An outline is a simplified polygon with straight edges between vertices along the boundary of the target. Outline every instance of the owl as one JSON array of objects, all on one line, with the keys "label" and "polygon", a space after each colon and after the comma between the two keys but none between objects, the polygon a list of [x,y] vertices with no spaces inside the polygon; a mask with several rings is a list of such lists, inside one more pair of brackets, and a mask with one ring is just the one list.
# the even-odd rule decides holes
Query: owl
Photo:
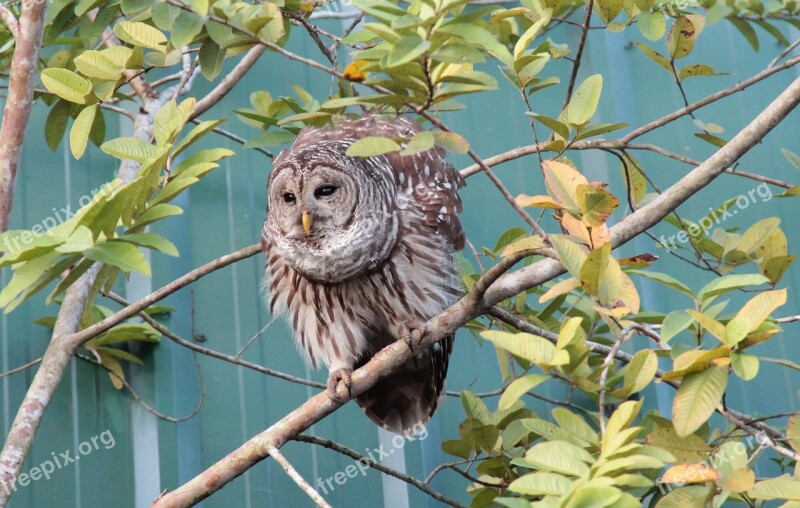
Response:
[{"label": "owl", "polygon": [[[408,332],[455,303],[461,292],[453,257],[466,242],[458,216],[462,206],[457,190],[465,184],[462,177],[444,158],[444,150],[435,148],[411,155],[390,154],[363,158],[346,156],[347,149],[356,141],[370,135],[406,141],[422,130],[418,122],[401,117],[383,118],[373,114],[356,120],[341,119],[324,128],[303,128],[292,147],[276,156],[268,184],[267,216],[262,229],[262,245],[266,255],[265,286],[270,313],[287,315],[298,348],[314,369],[323,364],[329,369],[328,394],[339,402],[350,387],[350,373],[370,360],[375,353],[398,339],[408,339]],[[416,353],[394,372],[354,399],[369,418],[380,426],[398,434],[429,418],[435,411],[444,386],[453,340],[452,336]]]}]

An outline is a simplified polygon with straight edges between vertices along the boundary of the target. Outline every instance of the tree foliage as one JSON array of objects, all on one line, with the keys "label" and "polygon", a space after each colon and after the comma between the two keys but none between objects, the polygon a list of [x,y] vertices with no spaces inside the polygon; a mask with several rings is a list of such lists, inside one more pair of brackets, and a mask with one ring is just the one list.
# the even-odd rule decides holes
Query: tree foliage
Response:
[{"label": "tree foliage", "polygon": [[[679,244],[661,239],[653,243],[716,276],[698,291],[679,274],[664,274],[652,268],[653,254],[620,257],[610,228],[661,195],[635,154],[635,139],[738,90],[724,89],[708,102],[689,103],[683,82],[721,75],[715,67],[692,58],[696,45],[716,42],[700,35],[713,23],[731,23],[757,52],[765,34],[788,50],[746,87],[798,63],[786,35],[788,26],[800,27],[796,1],[664,3],[651,0],[526,0],[472,5],[466,0],[351,0],[358,22],[340,36],[321,32],[312,23],[324,7],[310,1],[152,0],[53,0],[47,8],[36,98],[50,109],[43,139],[52,150],[64,142],[79,160],[92,145],[136,170],[131,176],[123,173],[69,220],[46,231],[10,230],[0,234],[0,245],[9,246],[0,260],[14,274],[0,293],[0,306],[8,313],[39,292],[48,291],[47,302],[59,301],[81,277],[92,277],[77,330],[99,330],[81,343],[110,373],[116,387],[123,387],[123,361],[141,361],[117,345],[130,340],[157,341],[163,333],[150,325],[128,322],[97,302],[123,274],[151,272],[142,248],[177,257],[177,249],[167,238],[148,231],[147,226],[184,212],[171,202],[236,152],[221,148],[197,150],[193,144],[213,132],[233,137],[222,129],[223,119],[200,120],[250,67],[241,64],[267,50],[333,78],[336,85],[332,96],[318,97],[295,85],[295,97],[275,97],[269,87],[250,96],[250,108],[236,110],[237,119],[256,131],[241,147],[263,151],[290,143],[303,126],[326,124],[337,116],[368,110],[411,113],[426,122],[426,130],[409,139],[366,138],[350,146],[350,157],[371,157],[393,152],[409,155],[437,146],[472,157],[478,170],[491,175],[491,164],[474,154],[467,139],[443,122],[439,113],[464,110],[463,96],[497,89],[496,71],[520,94],[519,114],[529,117],[533,144],[525,154],[537,154],[546,194],[530,195],[532,188],[508,190],[493,180],[530,228],[499,231],[495,247],[484,247],[475,264],[463,261],[464,289],[479,292],[495,269],[506,271],[519,259],[555,259],[563,265],[565,276],[537,287],[526,287],[465,326],[496,349],[503,385],[496,402],[466,391],[460,395],[466,418],[441,448],[458,460],[469,461],[476,476],[466,485],[474,506],[656,506],[719,506],[729,501],[756,507],[771,499],[800,503],[800,476],[795,469],[798,436],[796,416],[766,424],[726,407],[725,392],[734,376],[752,391],[761,363],[773,362],[797,369],[788,359],[763,358],[756,347],[783,332],[778,316],[788,297],[781,281],[795,260],[778,218],[765,218],[736,231],[719,223],[738,196],[722,196],[722,203],[695,223],[671,213],[663,221],[676,229]],[[608,90],[608,76],[578,72],[589,30],[638,30],[649,42],[636,45],[684,98],[684,110],[644,126],[596,122],[596,113]],[[623,187],[589,180],[570,154],[589,149],[610,153],[621,166]],[[562,383],[592,402],[555,407],[547,414],[535,414],[524,397],[542,383]],[[643,308],[636,282],[645,279],[685,298],[681,309]],[[676,389],[671,413],[659,414],[643,395],[659,382]],[[729,146],[720,126],[694,118],[695,135],[715,150]],[[287,40],[310,36],[320,48],[325,64],[286,50]],[[107,138],[107,117],[122,115],[136,121],[133,136]],[[0,66],[9,69],[15,42],[12,29],[0,30]],[[579,35],[576,45],[551,40],[553,27],[568,20]],[[797,196],[800,187],[749,173],[767,189],[781,187],[782,197]],[[771,459],[787,474],[757,479],[753,468]],[[539,101],[541,90],[563,90],[564,103],[556,109]],[[216,85],[208,96],[194,99],[190,85],[200,76]],[[562,83],[553,68],[570,59],[570,82]],[[658,147],[652,151],[686,162],[686,157]],[[646,337],[649,345],[633,350],[633,335]],[[227,60],[239,62],[230,75],[220,76]],[[737,445],[755,436],[758,442],[741,453]],[[800,169],[800,158],[787,148],[786,159]],[[736,292],[747,292],[745,304],[730,303]],[[25,4],[10,4],[4,8],[16,17]],[[42,318],[39,324],[54,327],[57,318]]]}]

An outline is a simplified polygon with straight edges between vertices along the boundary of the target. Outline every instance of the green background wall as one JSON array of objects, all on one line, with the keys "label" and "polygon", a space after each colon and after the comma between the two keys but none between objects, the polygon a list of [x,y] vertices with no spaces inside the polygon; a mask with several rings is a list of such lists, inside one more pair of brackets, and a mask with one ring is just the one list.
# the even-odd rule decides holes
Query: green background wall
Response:
[{"label": "green background wall", "polygon": [[[146,506],[160,491],[180,485],[300,404],[315,391],[206,357],[198,357],[207,396],[197,416],[179,424],[157,420],[126,393],[114,390],[105,373],[83,361],[74,361],[48,409],[24,471],[109,429],[116,446],[99,450],[19,490],[11,500],[14,507]],[[269,158],[249,149],[241,151],[177,202],[186,212],[156,227],[179,247],[180,258],[152,255],[153,280],[134,278],[117,289],[133,299],[216,257],[257,242],[264,213],[266,179],[271,167]],[[204,346],[232,354],[271,320],[258,293],[264,258],[257,256],[212,274],[164,301],[176,309],[164,323],[184,338],[204,336]],[[580,76],[600,72],[606,76],[598,121],[643,124],[682,106],[680,96],[667,74],[631,45],[641,38],[636,29],[617,34],[592,31]],[[29,228],[53,214],[52,207],[77,206],[78,199],[114,176],[115,161],[92,146],[81,161],[74,161],[63,144],[53,153],[42,142],[47,108],[40,104],[34,110],[17,183],[12,228]],[[129,379],[143,399],[161,412],[178,417],[190,414],[198,404],[201,390],[194,355],[165,339],[160,345],[138,350],[146,365],[129,369]],[[470,141],[478,154],[486,157],[532,142],[517,94],[499,76],[500,89],[465,99],[469,110],[445,115],[444,120]],[[685,85],[692,101],[761,71],[780,49],[762,31],[762,53],[756,54],[727,23],[707,27],[689,61],[712,64],[727,76],[691,80]],[[321,73],[267,53],[248,76],[207,118],[228,117],[226,128],[248,138],[256,133],[236,120],[232,110],[249,106],[250,92],[264,88],[274,96],[291,95],[291,84],[298,84],[322,98],[329,92],[331,82]],[[309,506],[311,501],[268,459],[203,503],[209,507],[266,507]],[[473,245],[492,247],[503,230],[523,224],[484,176],[476,174],[463,191],[465,230]],[[33,319],[57,313],[56,305],[45,307],[41,297],[0,318],[0,372],[41,356],[49,340],[48,330],[32,323]],[[765,363],[755,383],[730,386],[727,403],[748,413],[769,414],[797,409],[797,373]],[[500,385],[494,348],[480,345],[468,332],[458,334],[448,381],[449,390],[487,391]],[[463,414],[458,398],[450,397],[428,426],[429,438],[408,443],[391,458],[404,457],[408,473],[420,477],[447,459],[437,443],[455,437]],[[791,70],[699,112],[700,119],[724,126],[729,137],[748,122],[797,75]],[[291,374],[324,381],[325,372],[310,372],[294,349],[287,327],[279,319],[248,349],[243,358]],[[780,146],[800,153],[798,115],[794,114],[741,162],[741,168],[796,182],[798,174],[779,153]],[[334,506],[404,506],[405,488],[371,470],[326,495]],[[349,404],[310,431],[361,452],[379,446],[379,433],[354,404]],[[800,220],[796,199],[775,199],[749,206],[724,226],[746,226],[766,216],[781,216],[791,250],[798,251]],[[284,452],[307,479],[328,478],[353,461],[313,445],[289,443]],[[726,199],[754,188],[758,183],[725,174],[679,210],[686,219],[698,219]],[[683,119],[642,139],[702,161],[714,150],[693,136],[691,119]],[[666,254],[644,236],[619,250],[625,255],[646,251],[662,256],[653,268],[676,275],[696,290],[711,278]],[[497,173],[514,193],[544,193],[535,156],[498,166]],[[5,435],[35,370],[0,379],[0,427]],[[616,194],[622,194],[618,161],[594,151],[572,155],[589,179],[611,181]],[[657,285],[637,280],[645,310],[667,310],[689,306],[688,299]],[[637,154],[651,177],[663,188],[691,168],[647,154]],[[794,324],[781,337],[756,350],[757,354],[800,361]],[[445,470],[433,483],[433,487],[468,504],[463,478]],[[555,87],[534,96],[535,111],[556,115],[564,87]],[[800,272],[795,266],[783,280],[791,300],[781,315],[798,314]],[[647,405],[669,412],[672,391],[660,386],[644,393]],[[318,58],[316,47],[298,31],[289,44],[291,51]],[[411,486],[407,490],[408,506],[439,506]],[[108,114],[109,136],[127,134],[131,125]],[[535,390],[542,396],[564,398],[564,388],[550,381]],[[577,30],[556,29],[550,38],[575,46]],[[551,65],[566,83],[570,62],[560,61]],[[225,138],[213,137],[205,144],[239,149]],[[530,398],[531,408],[547,416],[550,406]],[[209,84],[199,77],[192,94],[201,97]],[[339,31],[346,22],[330,20],[321,23],[328,30]],[[451,157],[457,168],[470,164],[465,157]],[[648,347],[646,342],[635,338],[628,348]],[[671,235],[674,231],[662,224],[654,233]]]}]

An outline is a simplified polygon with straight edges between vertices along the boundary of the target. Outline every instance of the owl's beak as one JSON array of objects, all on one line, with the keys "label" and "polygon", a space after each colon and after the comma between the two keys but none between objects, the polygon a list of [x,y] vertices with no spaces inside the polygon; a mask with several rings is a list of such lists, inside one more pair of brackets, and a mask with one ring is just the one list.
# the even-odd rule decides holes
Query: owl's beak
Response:
[{"label": "owl's beak", "polygon": [[311,229],[313,225],[313,219],[311,215],[308,211],[302,211],[301,218],[303,227],[307,235],[310,235]]}]

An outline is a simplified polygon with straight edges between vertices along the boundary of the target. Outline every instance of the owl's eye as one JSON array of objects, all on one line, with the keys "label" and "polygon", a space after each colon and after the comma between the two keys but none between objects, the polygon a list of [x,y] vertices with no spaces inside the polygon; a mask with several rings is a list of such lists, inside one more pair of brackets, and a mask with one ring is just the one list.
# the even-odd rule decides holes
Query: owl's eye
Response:
[{"label": "owl's eye", "polygon": [[322,197],[329,196],[335,193],[338,187],[331,185],[326,185],[316,189],[314,193],[316,198]]},{"label": "owl's eye", "polygon": [[292,193],[286,192],[283,196],[284,202],[289,203],[294,203],[296,200],[296,196]]}]

